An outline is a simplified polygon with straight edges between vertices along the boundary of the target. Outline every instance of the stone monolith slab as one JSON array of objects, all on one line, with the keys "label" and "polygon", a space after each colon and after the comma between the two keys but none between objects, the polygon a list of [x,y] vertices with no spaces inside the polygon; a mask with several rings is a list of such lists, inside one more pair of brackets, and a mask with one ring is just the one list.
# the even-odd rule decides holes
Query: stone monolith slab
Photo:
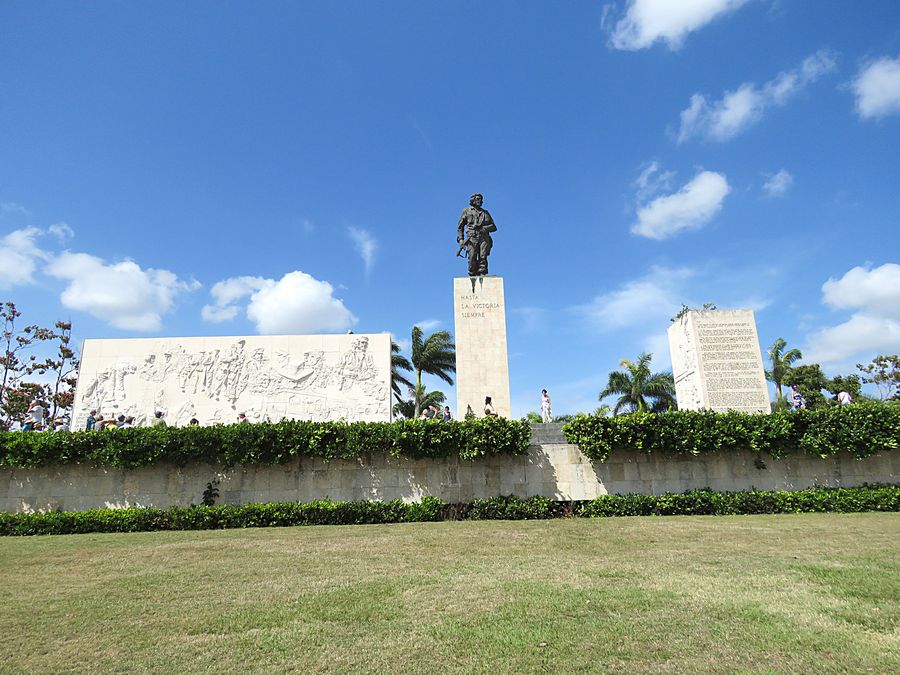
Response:
[{"label": "stone monolith slab", "polygon": [[511,415],[505,305],[503,278],[496,276],[454,278],[454,300],[457,382],[457,417],[462,420],[469,406],[478,417],[483,416],[484,398],[491,395],[494,409],[499,415],[507,418]]},{"label": "stone monolith slab", "polygon": [[667,329],[678,405],[681,410],[711,409],[715,411],[770,412],[769,394],[764,372],[753,310],[689,310]]}]

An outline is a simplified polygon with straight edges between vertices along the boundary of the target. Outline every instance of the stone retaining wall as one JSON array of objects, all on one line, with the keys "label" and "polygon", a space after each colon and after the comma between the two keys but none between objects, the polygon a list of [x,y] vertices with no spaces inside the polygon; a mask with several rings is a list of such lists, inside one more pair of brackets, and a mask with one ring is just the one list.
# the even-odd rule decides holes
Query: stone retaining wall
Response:
[{"label": "stone retaining wall", "polygon": [[900,453],[888,453],[857,461],[845,452],[827,459],[795,455],[781,461],[765,457],[761,465],[753,452],[716,453],[684,458],[626,452],[614,453],[607,462],[594,464],[562,436],[559,425],[536,425],[528,455],[465,461],[456,459],[412,460],[375,456],[353,461],[324,462],[319,459],[300,459],[281,466],[241,466],[226,470],[215,465],[197,464],[181,468],[165,465],[128,470],[77,464],[33,469],[0,469],[0,508],[7,512],[59,509],[66,510],[136,506],[164,507],[199,503],[208,481],[220,480],[218,505],[276,501],[349,500],[415,500],[432,495],[448,502],[464,502],[497,495],[543,496],[559,500],[589,499],[605,494],[681,492],[697,488],[736,491],[754,488],[765,490],[793,490],[816,486],[856,486],[866,483],[900,483]]}]

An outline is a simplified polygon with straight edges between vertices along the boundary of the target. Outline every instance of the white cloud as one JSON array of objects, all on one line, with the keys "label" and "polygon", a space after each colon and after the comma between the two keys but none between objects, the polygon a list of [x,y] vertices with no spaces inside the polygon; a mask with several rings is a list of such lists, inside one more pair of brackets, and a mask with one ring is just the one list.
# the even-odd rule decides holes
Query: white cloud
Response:
[{"label": "white cloud", "polygon": [[746,0],[629,0],[625,16],[617,22],[610,38],[610,45],[616,49],[635,50],[648,47],[658,40],[664,40],[672,50],[678,49],[688,34],[704,26],[719,16],[737,9],[747,2]]},{"label": "white cloud", "polygon": [[163,315],[173,309],[175,297],[183,291],[194,290],[200,286],[196,281],[188,282],[179,280],[176,275],[167,270],[143,269],[136,263],[130,260],[109,264],[95,256],[84,253],[74,253],[66,251],[50,261],[45,271],[52,276],[70,281],[60,296],[63,305],[68,308],[85,312],[106,321],[119,329],[141,331],[155,331],[161,328]]},{"label": "white cloud", "polygon": [[246,316],[255,324],[259,334],[296,334],[343,331],[354,325],[358,320],[345,306],[342,301],[333,296],[334,288],[327,282],[318,280],[301,271],[291,271],[278,280],[246,276],[230,278],[216,283],[210,291],[214,300],[213,304],[204,306],[201,313],[206,321],[219,322],[235,318],[241,309],[237,302],[249,296],[246,308]]},{"label": "white cloud", "polygon": [[676,193],[659,197],[638,209],[636,222],[632,225],[631,230],[634,234],[658,240],[664,239],[684,230],[700,228],[711,220],[720,210],[724,199],[731,190],[724,175],[706,170],[699,173]]},{"label": "white cloud", "polygon": [[793,176],[783,168],[774,174],[767,175],[767,179],[762,188],[766,197],[774,198],[784,196],[793,184],[794,180]]},{"label": "white cloud", "polygon": [[68,240],[74,237],[74,231],[69,225],[63,222],[62,222],[51,225],[48,229],[48,232],[56,237],[61,243],[65,243]]},{"label": "white cloud", "polygon": [[414,323],[414,325],[419,327],[425,334],[436,329],[440,326],[442,322],[437,319],[428,319]]},{"label": "white cloud", "polygon": [[364,263],[366,275],[370,273],[375,261],[375,255],[378,245],[371,233],[364,229],[353,227],[348,227],[348,233]]},{"label": "white cloud", "polygon": [[676,141],[681,143],[695,135],[701,135],[717,141],[729,140],[759,120],[768,108],[786,104],[789,99],[808,85],[833,71],[836,67],[835,57],[827,50],[820,50],[803,61],[797,68],[780,73],[775,78],[760,86],[753,83],[743,83],[737,89],[725,93],[719,101],[710,102],[701,94],[692,95],[689,105],[680,115],[680,126]]},{"label": "white cloud", "polygon": [[634,183],[636,190],[637,201],[642,202],[662,191],[671,189],[671,185],[675,175],[675,171],[662,171],[658,162],[654,160],[645,166],[641,173]]},{"label": "white cloud", "polygon": [[880,315],[900,318],[900,264],[887,263],[874,269],[858,266],[851,269],[840,280],[831,278],[822,285],[824,303],[836,309],[857,309]]},{"label": "white cloud", "polygon": [[657,324],[668,321],[680,308],[684,298],[683,291],[684,282],[695,274],[692,270],[685,268],[674,269],[662,267],[653,267],[647,275],[624,284],[617,290],[597,296],[592,302],[574,309],[587,319],[598,329],[605,331],[642,324]]},{"label": "white cloud", "polygon": [[889,351],[893,353],[900,347],[900,264],[887,263],[873,269],[866,267],[854,267],[839,279],[830,279],[822,285],[824,303],[837,310],[855,309],[850,319],[836,326],[821,329],[808,336],[804,355],[808,361],[814,361],[826,364],[840,362],[851,357],[871,358],[874,353]]},{"label": "white cloud", "polygon": [[37,261],[47,258],[47,254],[42,250],[36,240],[42,233],[38,228],[30,227],[12,231],[0,240],[0,289],[8,289],[15,285],[29,284],[33,282],[33,274],[37,265]]},{"label": "white cloud", "polygon": [[240,276],[217,282],[210,290],[215,303],[206,305],[201,309],[201,315],[204,320],[214,323],[218,323],[234,319],[237,315],[240,309],[235,303],[239,300],[263,288],[272,281],[260,277]]},{"label": "white cloud", "polygon": [[824,364],[832,364],[844,361],[853,357],[857,357],[865,361],[870,360],[876,353],[896,353],[900,340],[900,321],[887,318],[870,316],[863,314],[854,314],[848,321],[833,327],[823,329],[808,336],[807,341],[808,346],[803,349],[804,360],[808,362],[816,362]]},{"label": "white cloud", "polygon": [[856,98],[856,109],[861,118],[865,119],[881,117],[892,114],[900,114],[900,57],[893,59],[885,57],[873,62],[861,69],[852,85]]}]

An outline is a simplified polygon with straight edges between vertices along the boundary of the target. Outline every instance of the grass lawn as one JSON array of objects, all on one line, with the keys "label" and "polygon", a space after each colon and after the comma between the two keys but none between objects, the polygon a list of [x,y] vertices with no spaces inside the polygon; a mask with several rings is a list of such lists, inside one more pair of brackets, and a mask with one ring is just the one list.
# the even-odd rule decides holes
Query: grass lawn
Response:
[{"label": "grass lawn", "polygon": [[755,670],[804,672],[900,671],[900,514],[809,514],[772,516],[615,518],[516,522],[450,522],[392,525],[0,538],[0,671],[11,671],[350,671],[634,671],[677,672]]}]

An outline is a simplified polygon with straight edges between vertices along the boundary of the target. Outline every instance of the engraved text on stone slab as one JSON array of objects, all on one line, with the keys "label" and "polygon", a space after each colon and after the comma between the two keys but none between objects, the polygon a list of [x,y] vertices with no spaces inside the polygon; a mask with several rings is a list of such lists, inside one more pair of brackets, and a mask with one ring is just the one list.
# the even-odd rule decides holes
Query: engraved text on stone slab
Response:
[{"label": "engraved text on stone slab", "polygon": [[678,404],[681,409],[738,410],[748,412],[769,412],[769,401],[753,313],[749,310],[714,310],[710,311],[688,311],[670,327],[668,332]]}]

